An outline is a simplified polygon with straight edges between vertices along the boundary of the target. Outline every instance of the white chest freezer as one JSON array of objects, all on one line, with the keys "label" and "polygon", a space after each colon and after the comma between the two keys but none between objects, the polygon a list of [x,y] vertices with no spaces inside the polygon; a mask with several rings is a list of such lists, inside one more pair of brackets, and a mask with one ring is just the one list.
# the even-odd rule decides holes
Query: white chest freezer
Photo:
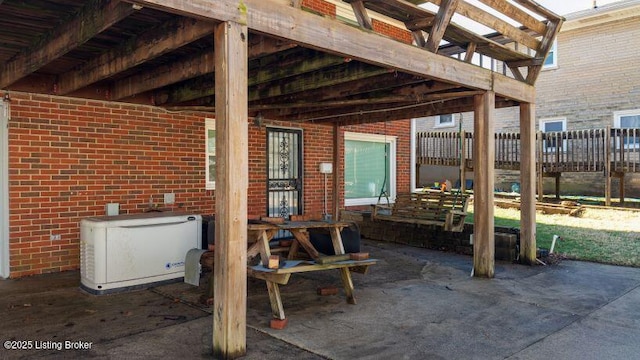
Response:
[{"label": "white chest freezer", "polygon": [[202,220],[200,215],[183,213],[165,212],[153,212],[149,213],[83,218],[80,223],[81,285],[85,290],[95,294],[101,294],[168,280],[184,277],[185,257],[190,248],[201,248]]}]

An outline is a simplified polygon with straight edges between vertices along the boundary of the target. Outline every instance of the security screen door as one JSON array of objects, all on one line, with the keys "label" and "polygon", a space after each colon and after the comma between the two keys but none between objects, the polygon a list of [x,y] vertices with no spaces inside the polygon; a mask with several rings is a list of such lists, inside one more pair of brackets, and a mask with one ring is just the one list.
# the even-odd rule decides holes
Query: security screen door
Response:
[{"label": "security screen door", "polygon": [[[302,130],[298,129],[276,128],[267,128],[267,212],[270,217],[281,217],[289,219],[290,215],[302,214],[303,210],[302,206],[303,168]],[[286,237],[289,232],[283,232],[277,237]]]}]

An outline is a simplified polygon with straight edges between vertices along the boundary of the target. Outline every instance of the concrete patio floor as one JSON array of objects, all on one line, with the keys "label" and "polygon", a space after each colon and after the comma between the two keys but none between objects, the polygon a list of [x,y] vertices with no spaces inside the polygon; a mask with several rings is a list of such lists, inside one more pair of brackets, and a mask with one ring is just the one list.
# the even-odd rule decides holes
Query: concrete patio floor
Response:
[{"label": "concrete patio floor", "polygon": [[[381,261],[365,275],[353,274],[358,305],[346,304],[343,292],[333,296],[318,296],[317,286],[341,284],[338,271],[331,271],[297,274],[281,290],[289,325],[285,330],[269,329],[270,309],[265,283],[251,278],[248,285],[247,338],[247,359],[582,359],[640,359],[640,269],[564,260],[555,265],[531,267],[497,262],[495,279],[470,278],[472,257],[393,244],[365,241],[364,250]],[[0,359],[41,358],[211,358],[212,320],[210,309],[199,304],[198,298],[205,291],[204,277],[200,288],[181,283],[168,284],[140,291],[98,296],[88,294],[79,289],[79,272],[67,272],[12,280],[0,280],[0,340],[16,345],[23,340],[46,350],[0,350]],[[66,346],[65,341],[92,347],[86,350],[56,350],[57,343]]]}]

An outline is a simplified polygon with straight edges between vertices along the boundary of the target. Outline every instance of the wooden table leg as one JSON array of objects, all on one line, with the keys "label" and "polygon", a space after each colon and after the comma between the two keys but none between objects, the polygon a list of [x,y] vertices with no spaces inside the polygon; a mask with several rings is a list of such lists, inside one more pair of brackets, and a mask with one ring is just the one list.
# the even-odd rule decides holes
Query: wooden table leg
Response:
[{"label": "wooden table leg", "polygon": [[[352,279],[349,268],[341,268],[340,270],[347,301],[350,304],[356,304],[356,300],[354,294],[354,288]],[[337,227],[331,227],[330,230],[331,238],[335,253],[337,255],[345,254],[343,243],[340,232],[340,229]]]},{"label": "wooden table leg", "polygon": [[266,281],[268,291],[269,295],[272,312],[273,317],[283,321],[285,318],[284,310],[279,289],[279,285],[275,283],[270,281]]},{"label": "wooden table leg", "polygon": [[290,229],[289,231],[291,232],[299,244],[301,246],[302,246],[310,257],[315,260],[315,259],[319,258],[320,254],[311,243],[309,237],[309,233],[300,229]]},{"label": "wooden table leg", "polygon": [[[269,296],[273,317],[281,320],[285,319],[284,311],[278,284],[269,280],[265,280]],[[261,234],[258,240],[258,246],[263,266],[268,264],[269,258],[271,254],[269,242],[274,233],[264,230]]]},{"label": "wooden table leg", "polygon": [[294,239],[291,244],[288,255],[288,259],[291,260],[296,258],[299,248],[299,242],[295,239]]}]

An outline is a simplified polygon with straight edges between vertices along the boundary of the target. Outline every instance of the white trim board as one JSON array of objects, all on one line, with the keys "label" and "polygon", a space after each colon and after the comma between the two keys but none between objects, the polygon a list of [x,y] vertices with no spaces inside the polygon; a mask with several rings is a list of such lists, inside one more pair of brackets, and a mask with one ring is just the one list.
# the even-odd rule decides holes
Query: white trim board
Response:
[{"label": "white trim board", "polygon": [[9,228],[8,171],[8,130],[9,108],[8,103],[0,99],[0,277],[4,278],[8,278],[10,274],[9,257]]}]

